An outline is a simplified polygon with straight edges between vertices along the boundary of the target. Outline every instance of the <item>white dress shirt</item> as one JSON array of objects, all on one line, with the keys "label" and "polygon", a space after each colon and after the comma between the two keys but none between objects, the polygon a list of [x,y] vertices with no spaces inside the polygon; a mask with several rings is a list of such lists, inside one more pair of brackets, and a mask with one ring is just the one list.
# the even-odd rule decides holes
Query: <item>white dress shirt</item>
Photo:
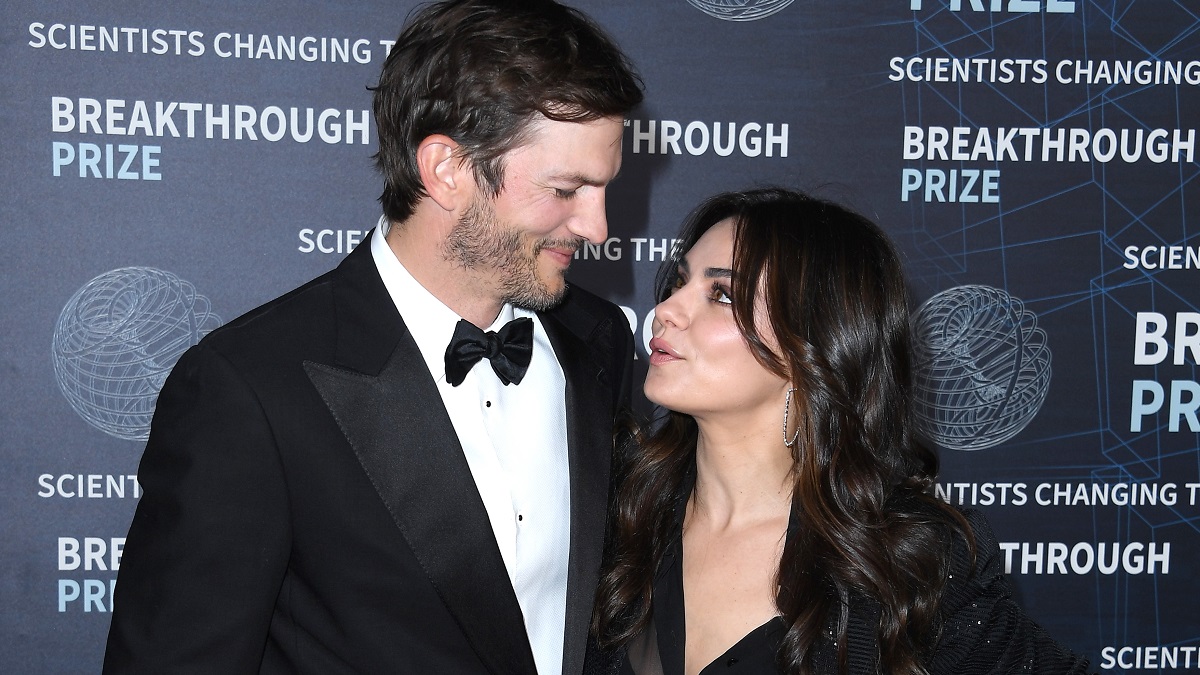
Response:
[{"label": "white dress shirt", "polygon": [[562,670],[570,531],[570,497],[565,410],[565,377],[537,314],[505,304],[493,324],[483,330],[497,331],[511,319],[527,316],[534,322],[533,352],[527,373],[519,385],[502,385],[485,357],[473,366],[460,386],[451,386],[445,377],[444,355],[460,316],[431,294],[404,268],[384,241],[389,222],[382,217],[371,242],[371,253],[385,285],[437,385],[490,520],[495,538],[521,609],[539,674],[558,675]]}]

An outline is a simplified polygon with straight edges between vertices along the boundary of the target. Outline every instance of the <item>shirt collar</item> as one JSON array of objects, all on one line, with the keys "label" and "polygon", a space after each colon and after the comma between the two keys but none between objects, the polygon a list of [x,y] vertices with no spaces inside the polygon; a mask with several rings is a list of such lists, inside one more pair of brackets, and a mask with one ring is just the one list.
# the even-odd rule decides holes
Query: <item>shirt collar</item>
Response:
[{"label": "shirt collar", "polygon": [[[371,253],[379,273],[390,296],[420,351],[429,371],[439,383],[445,382],[445,353],[454,332],[455,326],[462,317],[443,303],[418,282],[400,262],[385,241],[390,222],[383,216],[379,221],[375,233],[371,240]],[[511,303],[505,303],[494,322],[484,330],[497,330],[517,315]]]}]

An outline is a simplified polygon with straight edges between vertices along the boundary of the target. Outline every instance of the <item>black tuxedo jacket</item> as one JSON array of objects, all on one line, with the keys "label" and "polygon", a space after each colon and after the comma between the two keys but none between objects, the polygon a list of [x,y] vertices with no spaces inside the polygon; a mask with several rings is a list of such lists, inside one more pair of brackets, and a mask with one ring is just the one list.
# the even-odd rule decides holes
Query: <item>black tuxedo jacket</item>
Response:
[{"label": "black tuxedo jacket", "polygon": [[[333,271],[215,331],[181,357],[162,390],[138,475],[144,490],[124,548],[104,666],[109,673],[535,673],[535,665],[520,611],[486,512],[436,386],[378,274],[367,239]],[[540,315],[565,374],[571,505],[569,567],[563,674],[581,673],[605,526],[614,414],[628,399],[633,339],[618,308],[574,287],[562,305]]]}]

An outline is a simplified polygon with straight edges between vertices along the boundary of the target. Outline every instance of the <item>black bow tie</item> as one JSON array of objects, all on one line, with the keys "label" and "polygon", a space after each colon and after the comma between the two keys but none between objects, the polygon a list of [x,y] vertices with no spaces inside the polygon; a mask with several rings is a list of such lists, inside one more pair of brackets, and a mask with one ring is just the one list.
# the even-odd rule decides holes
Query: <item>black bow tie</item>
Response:
[{"label": "black bow tie", "polygon": [[499,379],[504,385],[520,383],[526,373],[532,354],[533,322],[528,316],[508,321],[498,332],[491,331],[485,332],[465,319],[459,321],[455,328],[453,336],[445,354],[445,366],[447,379],[452,386],[458,386],[465,378],[470,369],[482,358],[487,358]]}]

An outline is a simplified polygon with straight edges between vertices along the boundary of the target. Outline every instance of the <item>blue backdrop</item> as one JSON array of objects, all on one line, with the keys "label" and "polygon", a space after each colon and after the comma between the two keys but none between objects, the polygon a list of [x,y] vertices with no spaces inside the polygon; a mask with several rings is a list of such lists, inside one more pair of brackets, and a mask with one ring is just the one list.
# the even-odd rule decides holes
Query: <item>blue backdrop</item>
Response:
[{"label": "blue backdrop", "polygon": [[[941,497],[985,510],[1000,538],[1024,605],[1036,619],[1106,672],[1200,671],[1200,532],[1200,383],[1200,237],[1196,235],[1200,17],[1189,3],[1145,0],[658,0],[580,0],[576,3],[611,31],[643,73],[649,97],[625,128],[623,173],[610,190],[610,242],[581,252],[571,278],[623,305],[643,346],[654,275],[685,212],[710,193],[768,183],[798,186],[844,202],[880,221],[905,251],[921,351],[919,407],[925,432],[942,448]],[[210,329],[334,266],[377,220],[380,182],[370,166],[376,138],[367,90],[413,2],[79,2],[13,0],[0,24],[2,180],[0,371],[2,582],[0,672],[97,672],[124,535],[137,500],[136,471],[158,389],[179,354]]]}]

